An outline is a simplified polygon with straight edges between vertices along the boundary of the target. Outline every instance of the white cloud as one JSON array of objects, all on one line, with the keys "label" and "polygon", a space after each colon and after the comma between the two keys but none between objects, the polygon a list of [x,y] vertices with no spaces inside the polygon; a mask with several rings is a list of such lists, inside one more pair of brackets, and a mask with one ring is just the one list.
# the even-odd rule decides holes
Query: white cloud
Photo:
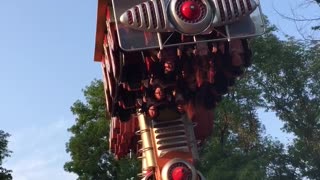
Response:
[{"label": "white cloud", "polygon": [[63,168],[64,163],[69,160],[69,156],[65,150],[65,144],[70,136],[66,130],[71,126],[73,121],[60,118],[59,120],[47,125],[32,126],[20,129],[16,129],[10,138],[9,149],[13,151],[12,157],[7,160],[4,165],[7,169],[11,169],[13,172],[13,180],[55,180],[59,179],[68,180],[72,180],[76,179],[76,175],[65,172]]}]

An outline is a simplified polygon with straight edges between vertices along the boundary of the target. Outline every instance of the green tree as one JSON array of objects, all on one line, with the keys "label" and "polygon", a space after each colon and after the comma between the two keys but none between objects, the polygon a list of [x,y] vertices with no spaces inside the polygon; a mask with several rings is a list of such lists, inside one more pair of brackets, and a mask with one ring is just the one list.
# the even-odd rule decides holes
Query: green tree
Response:
[{"label": "green tree", "polygon": [[[108,149],[109,143],[109,127],[110,119],[106,112],[103,84],[100,80],[95,80],[83,90],[86,103],[79,100],[75,102],[71,108],[72,113],[76,116],[75,123],[68,131],[72,133],[72,135],[69,141],[66,145],[66,151],[71,155],[71,161],[65,163],[64,168],[66,171],[74,173],[78,175],[80,180],[124,180],[132,177],[136,177],[139,166],[134,165],[137,162],[133,159],[126,159],[119,161],[115,161],[113,155],[109,153]],[[131,168],[127,167],[132,164]]]},{"label": "green tree", "polygon": [[88,180],[91,179],[113,179],[114,173],[114,169],[111,156],[108,151],[108,122],[105,109],[105,101],[103,87],[101,81],[94,80],[83,92],[85,97],[86,103],[84,103],[79,100],[75,102],[71,108],[72,113],[76,116],[76,123],[67,130],[73,134],[66,146],[67,147],[67,151],[71,156],[71,161],[64,164],[64,169],[69,172],[72,172],[78,175],[80,179]]},{"label": "green tree", "polygon": [[137,174],[141,172],[141,161],[140,161],[135,157],[134,156],[131,158],[127,157],[120,160],[117,163],[118,168],[117,169],[117,176],[119,180],[139,180],[142,178],[138,178]]},{"label": "green tree", "polygon": [[254,77],[251,70],[246,72],[244,78],[236,84],[236,85],[227,95],[215,110],[215,118],[214,135],[204,147],[201,153],[201,162],[200,167],[207,179],[296,179],[297,175],[294,173],[294,169],[290,168],[290,161],[288,161],[288,156],[285,152],[284,145],[279,142],[273,142],[270,138],[261,136],[264,134],[264,128],[259,120],[256,112],[258,108],[264,106],[263,100],[260,97],[262,91],[253,83]]},{"label": "green tree", "polygon": [[285,41],[280,41],[273,33],[269,33],[262,37],[256,39],[253,44],[253,49],[255,53],[254,59],[255,63],[253,67],[254,75],[256,84],[263,90],[262,98],[266,101],[266,107],[277,113],[277,116],[285,123],[284,130],[287,132],[293,132],[296,136],[293,145],[289,146],[288,151],[291,157],[291,165],[296,168],[296,172],[300,173],[302,177],[307,177],[311,179],[320,179],[320,123],[319,119],[320,107],[320,75],[319,71],[320,65],[320,49],[318,44],[304,44],[292,38]]},{"label": "green tree", "polygon": [[12,171],[10,170],[8,170],[2,167],[3,160],[8,157],[10,157],[11,150],[10,152],[7,147],[8,146],[8,142],[7,138],[10,136],[9,134],[4,132],[5,131],[0,130],[0,179],[3,180],[11,180],[12,178],[12,174],[11,176]]},{"label": "green tree", "polygon": [[[251,43],[254,52],[253,65],[246,73],[244,78],[230,91],[216,110],[214,136],[203,150],[202,157],[202,167],[208,179],[297,179],[307,178],[312,179],[320,179],[320,115],[320,60],[320,49],[318,44],[305,44],[292,38],[284,41],[279,39],[274,33],[277,28],[269,26],[267,32],[264,36],[254,39]],[[263,129],[256,115],[256,110],[260,107],[274,111],[285,124],[283,129],[296,135],[294,142],[285,149],[284,145],[267,137],[262,138],[261,133]]]}]

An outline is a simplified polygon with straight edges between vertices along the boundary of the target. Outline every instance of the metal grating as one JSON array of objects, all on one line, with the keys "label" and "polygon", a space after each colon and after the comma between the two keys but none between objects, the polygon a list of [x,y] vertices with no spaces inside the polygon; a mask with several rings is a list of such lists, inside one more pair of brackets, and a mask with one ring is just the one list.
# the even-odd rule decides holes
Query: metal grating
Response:
[{"label": "metal grating", "polygon": [[143,14],[145,22],[146,28],[149,28],[150,24],[149,23],[149,18],[147,10],[146,4],[142,4],[141,7],[142,5]]},{"label": "metal grating", "polygon": [[157,0],[156,3],[157,1],[157,5],[159,13],[160,18],[161,28],[165,28],[165,22],[164,15],[163,11],[162,4],[161,0]]},{"label": "metal grating", "polygon": [[252,9],[251,0],[246,0],[248,10],[251,11]]},{"label": "metal grating", "polygon": [[133,16],[131,11],[129,9],[127,12],[128,20],[128,22],[131,26],[133,23]]},{"label": "metal grating", "polygon": [[245,9],[244,0],[239,0],[241,11],[244,16],[245,13]]},{"label": "metal grating", "polygon": [[160,157],[167,153],[171,151],[180,151],[189,152],[188,144],[188,140],[186,132],[185,125],[183,121],[179,119],[179,120],[172,121],[156,122],[153,125],[153,134],[154,132],[155,141],[157,149],[157,153]]},{"label": "metal grating", "polygon": [[218,0],[218,6],[220,13],[221,21],[224,22],[226,17],[225,16],[224,10],[222,2],[222,0]]},{"label": "metal grating", "polygon": [[227,11],[227,16],[229,20],[232,18],[231,4],[230,4],[229,0],[225,0],[226,7]]},{"label": "metal grating", "polygon": [[237,8],[239,8],[237,4],[236,0],[231,0],[232,2],[233,9],[234,11],[235,17],[239,17],[239,9]]},{"label": "metal grating", "polygon": [[151,12],[151,16],[154,30],[155,29],[156,29],[158,25],[157,24],[157,20],[156,16],[155,9],[153,1],[149,1],[150,10]]},{"label": "metal grating", "polygon": [[135,13],[135,15],[138,27],[142,26],[141,25],[141,14],[140,13],[139,8],[137,5],[134,9]]}]

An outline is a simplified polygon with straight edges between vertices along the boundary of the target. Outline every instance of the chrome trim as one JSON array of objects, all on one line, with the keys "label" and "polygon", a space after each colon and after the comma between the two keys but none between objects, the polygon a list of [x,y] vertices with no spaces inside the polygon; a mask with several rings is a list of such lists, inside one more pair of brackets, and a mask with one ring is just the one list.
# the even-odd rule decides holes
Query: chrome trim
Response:
[{"label": "chrome trim", "polygon": [[[153,24],[151,11],[150,7],[149,2],[144,2],[143,4],[145,5],[148,17],[147,20],[149,24],[149,27],[146,26],[146,28],[149,30],[152,26],[153,28]],[[146,18],[145,16],[144,19]]]},{"label": "chrome trim", "polygon": [[236,17],[235,13],[235,10],[233,5],[233,1],[236,1],[234,0],[228,0],[230,5],[231,11],[232,12],[233,12]]},{"label": "chrome trim", "polygon": [[[236,2],[238,9],[238,16],[240,16],[242,14],[241,9],[240,3],[239,0],[236,0]],[[232,1],[233,0],[231,0],[231,1]]]},{"label": "chrome trim", "polygon": [[226,2],[225,1],[227,0],[221,0],[224,12],[223,10],[223,12],[225,16],[225,20],[227,21],[228,19],[228,15]]},{"label": "chrome trim", "polygon": [[[171,26],[170,28],[170,24],[171,24],[168,19],[167,14],[167,8],[169,4],[170,0],[159,0],[158,1],[160,1],[160,2],[162,6],[161,9],[162,7],[162,12],[164,13],[162,13],[164,21],[164,27],[163,30],[164,28],[167,32],[169,29],[173,30]],[[160,24],[161,26],[160,13],[159,15]],[[152,1],[156,1],[155,2],[158,6],[157,2],[157,0],[154,0]]]},{"label": "chrome trim", "polygon": [[156,166],[155,158],[153,152],[154,149],[153,148],[151,139],[151,135],[149,130],[150,126],[148,122],[143,113],[138,113],[137,116],[138,116],[139,126],[141,130],[140,132],[142,143],[142,148],[140,151],[142,152],[143,156],[143,169],[150,169]]},{"label": "chrome trim", "polygon": [[143,11],[142,4],[138,5],[140,6],[136,6],[138,7],[140,17],[141,25],[140,27],[143,28],[147,28],[145,23],[145,19]]},{"label": "chrome trim", "polygon": [[146,174],[148,171],[147,166],[148,168],[147,160],[145,154],[145,152],[143,152],[142,155],[142,161],[141,159],[142,163],[142,174]]},{"label": "chrome trim", "polygon": [[180,0],[172,0],[168,9],[168,17],[170,18],[171,22],[178,32],[185,34],[192,35],[199,34],[203,32],[209,27],[210,27],[210,23],[212,22],[214,9],[207,0],[197,0],[200,1],[205,5],[206,9],[206,11],[204,17],[199,21],[194,23],[190,23],[183,20],[179,17],[176,10],[176,6],[179,1]]},{"label": "chrome trim", "polygon": [[[249,11],[247,1],[246,0],[242,0],[244,4],[245,8],[245,11],[248,12]],[[250,1],[251,1],[252,0],[250,0]],[[251,4],[252,4],[252,3],[251,2]]]},{"label": "chrome trim", "polygon": [[161,27],[161,23],[159,10],[158,5],[156,1],[157,0],[151,0],[151,1],[153,4],[154,8],[154,12],[156,16],[157,25],[156,28],[153,29],[160,31],[162,30]]},{"label": "chrome trim", "polygon": [[[205,33],[210,28],[218,26],[230,24],[241,19],[242,18],[249,15],[259,6],[259,2],[254,0],[249,0],[251,4],[252,9],[250,11],[246,0],[222,0],[221,1],[223,12],[220,11],[220,6],[218,2],[219,0],[197,0],[202,2],[206,7],[206,13],[203,19],[198,22],[194,23],[190,23],[186,22],[179,17],[175,9],[176,5],[179,0],[150,0],[145,2],[138,4],[125,11],[120,17],[120,22],[128,27],[139,30],[143,31],[158,32],[170,32],[177,31],[183,34],[189,35],[193,35]],[[148,17],[149,27],[146,26],[145,19],[143,11],[142,4],[146,5]],[[156,17],[156,21],[157,27],[153,26],[152,11],[149,3],[152,3],[154,7],[154,13]],[[135,10],[136,6],[139,9],[138,14],[140,17],[141,23],[140,27],[136,19],[137,14]],[[129,10],[132,14],[132,24],[129,24],[128,16],[127,13]],[[241,8],[240,1],[244,4],[245,14],[242,13]],[[235,8],[233,4],[235,2],[237,5],[238,15],[235,14]],[[157,1],[161,2],[162,14],[159,10],[159,7]],[[161,18],[163,18],[164,22],[164,27],[162,27]],[[221,18],[222,14],[226,17],[223,21]],[[230,15],[228,12],[228,6],[230,9]],[[225,2],[228,1],[229,5]]]},{"label": "chrome trim", "polygon": [[[214,18],[213,23],[212,21],[214,27],[218,26],[230,24],[240,20],[242,18],[248,16],[258,8],[259,4],[259,3],[254,0],[249,0],[251,4],[252,10],[249,10],[248,7],[246,0],[221,0],[222,4],[222,7],[224,11],[225,12],[220,12],[220,6],[218,2],[220,0],[212,0],[213,3],[216,8],[216,15]],[[228,18],[228,13],[226,1],[229,1],[229,5],[231,9],[231,19]],[[233,1],[235,1],[237,5],[239,14],[238,17],[235,13],[235,7],[233,7]],[[240,1],[242,1],[244,5],[245,9],[245,13],[243,15],[241,8]],[[221,15],[223,13],[225,16],[225,20],[223,21],[222,22]]]},{"label": "chrome trim", "polygon": [[190,120],[186,118],[188,117],[184,117],[188,120],[186,121],[184,121],[185,126],[187,130],[187,135],[189,143],[189,147],[190,149],[194,160],[199,161],[200,159],[198,151],[197,141],[195,135],[194,131],[194,127],[197,125]]},{"label": "chrome trim", "polygon": [[[168,2],[164,0],[159,0],[162,6],[161,8],[164,21],[164,27],[161,26],[161,15],[157,1],[158,0],[150,0],[136,5],[132,7],[123,13],[120,17],[120,22],[125,25],[131,28],[144,31],[158,32],[162,32],[173,31],[173,29],[169,26],[170,24],[167,17],[166,8],[167,10],[166,5]],[[143,3],[146,7],[148,16],[149,28],[145,23],[145,18],[143,11],[142,5]],[[156,17],[155,18],[157,26],[155,28],[153,25],[152,10],[149,3],[152,3],[154,8],[154,13]],[[136,18],[136,14],[135,9],[137,6],[139,10],[139,14],[141,21],[141,25],[139,26]],[[133,22],[134,23],[130,24],[129,23],[127,12],[130,11],[133,15]]]},{"label": "chrome trim", "polygon": [[[184,123],[185,119],[184,118],[180,118],[180,119],[169,121],[157,122],[153,121],[152,124],[153,129],[152,131],[154,135],[154,140],[156,148],[156,154],[160,157],[162,157],[166,154],[172,151],[175,151],[190,152],[189,147],[188,133],[186,132],[186,128]],[[169,125],[166,127],[158,127],[162,125]]]},{"label": "chrome trim", "polygon": [[[164,48],[173,47],[184,45],[194,44],[200,42],[208,42],[223,41],[235,39],[248,38],[255,37],[264,34],[265,30],[265,24],[262,15],[261,7],[259,1],[260,0],[253,0],[258,7],[253,13],[248,15],[247,17],[243,17],[239,4],[239,0],[231,1],[237,4],[239,13],[239,18],[235,21],[228,24],[224,24],[220,22],[220,17],[216,17],[220,14],[218,8],[216,8],[216,14],[209,28],[200,34],[205,35],[213,31],[216,31],[215,27],[220,26],[225,26],[225,28],[232,29],[232,33],[233,32],[229,38],[223,31],[221,32],[222,36],[217,37],[209,38],[205,40],[184,43],[168,44],[164,42],[162,45],[157,38],[157,32],[174,32],[175,30],[169,20],[166,20],[166,13],[164,17],[166,24],[167,29],[163,30],[151,29],[141,29],[133,28],[120,22],[120,17],[123,13],[127,12],[128,8],[134,7],[136,4],[150,2],[156,2],[153,0],[146,1],[136,0],[132,0],[128,1],[124,0],[112,0],[112,5],[113,5],[115,21],[117,32],[117,37],[119,41],[119,45],[122,50],[130,52],[133,51],[139,51],[159,48],[160,46]],[[249,31],[247,25],[241,26],[242,22],[247,21],[244,19],[251,19],[255,28],[255,31]],[[143,37],[145,32],[149,32],[150,37],[148,44],[143,44],[145,40]],[[161,0],[168,9],[168,0]],[[213,7],[216,0],[208,0]],[[240,28],[241,33],[235,33],[237,28]],[[131,35],[127,36],[132,33],[132,37],[138,37],[132,40]],[[152,28],[152,20],[148,21],[150,22]],[[137,40],[136,44],[131,41],[134,41]],[[126,28],[125,33],[122,31]],[[158,22],[161,19],[157,18]],[[248,29],[248,32],[243,30]],[[149,20],[151,17],[149,13],[149,15]],[[235,15],[235,10],[233,10],[233,11]]]}]

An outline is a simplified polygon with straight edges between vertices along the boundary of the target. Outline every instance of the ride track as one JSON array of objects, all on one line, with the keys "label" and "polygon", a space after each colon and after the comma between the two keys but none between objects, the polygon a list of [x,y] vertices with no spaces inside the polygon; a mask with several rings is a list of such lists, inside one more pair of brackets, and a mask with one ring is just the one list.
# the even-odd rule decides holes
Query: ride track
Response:
[{"label": "ride track", "polygon": [[264,32],[264,28],[259,1],[255,0],[125,0],[98,0],[97,28],[94,60],[101,63],[102,68],[106,101],[106,111],[111,115],[110,134],[110,150],[119,159],[130,153],[136,153],[142,161],[142,171],[140,177],[146,180],[204,180],[205,178],[195,169],[195,165],[199,159],[197,149],[200,144],[211,134],[213,126],[213,109],[221,101],[222,97],[235,82],[251,64],[251,52],[248,46],[247,38],[260,35]]}]

